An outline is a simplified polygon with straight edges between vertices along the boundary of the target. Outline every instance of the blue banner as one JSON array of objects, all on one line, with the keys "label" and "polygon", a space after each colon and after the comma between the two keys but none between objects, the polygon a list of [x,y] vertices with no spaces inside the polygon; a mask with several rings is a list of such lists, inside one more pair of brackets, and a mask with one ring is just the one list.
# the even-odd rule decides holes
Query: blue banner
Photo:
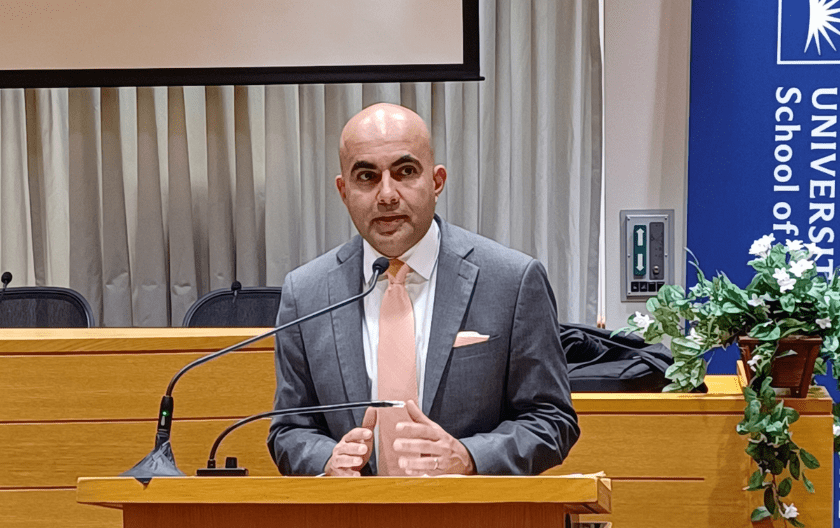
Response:
[{"label": "blue banner", "polygon": [[[692,6],[687,228],[687,245],[695,254],[708,278],[720,269],[743,288],[752,277],[748,251],[754,240],[771,233],[776,241],[797,240],[818,245],[820,254],[816,261],[819,271],[829,272],[840,265],[840,218],[838,214],[836,181],[840,94],[840,0],[744,0],[730,1],[694,0]],[[735,373],[736,349],[715,353],[709,368],[709,373]],[[840,400],[835,381],[827,377],[818,381],[830,390],[835,401]],[[835,528],[840,528],[837,507],[840,496],[835,468]],[[696,284],[693,266],[687,265],[687,285]],[[835,455],[834,468],[840,467],[840,462]]]}]

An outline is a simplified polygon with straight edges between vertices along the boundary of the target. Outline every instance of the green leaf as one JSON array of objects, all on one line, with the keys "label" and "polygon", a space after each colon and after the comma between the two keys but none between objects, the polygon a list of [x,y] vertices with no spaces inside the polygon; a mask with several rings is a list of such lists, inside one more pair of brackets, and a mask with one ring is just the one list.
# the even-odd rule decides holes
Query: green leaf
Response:
[{"label": "green leaf", "polygon": [[658,324],[655,323],[650,325],[644,333],[643,336],[646,342],[653,344],[661,342],[664,333]]},{"label": "green leaf", "polygon": [[816,375],[827,375],[827,366],[824,359],[822,357],[818,357],[815,362],[813,374]]},{"label": "green leaf", "polygon": [[734,314],[741,313],[742,309],[737,306],[731,302],[724,302],[722,306],[722,311],[725,313]]},{"label": "green leaf", "polygon": [[801,522],[799,521],[795,518],[791,519],[788,519],[788,523],[789,522],[795,527],[799,528],[803,528],[806,526]]},{"label": "green leaf", "polygon": [[[610,334],[610,338],[614,337],[618,334],[630,334],[636,330],[636,326],[631,324],[630,326],[626,326],[615,330]],[[632,318],[635,317],[631,315],[628,322],[632,323]]]},{"label": "green leaf", "polygon": [[754,522],[770,517],[770,512],[764,506],[756,508],[751,515],[751,521]]},{"label": "green leaf", "polygon": [[789,313],[793,313],[796,307],[796,301],[794,295],[790,294],[785,294],[780,298],[780,302],[783,310]]},{"label": "green leaf", "polygon": [[805,487],[808,492],[813,494],[815,491],[814,487],[810,480],[808,479],[804,473],[802,475],[802,480]]},{"label": "green leaf", "polygon": [[800,461],[798,456],[794,453],[789,462],[789,471],[792,477],[798,480],[800,477]]},{"label": "green leaf", "polygon": [[764,505],[766,509],[771,515],[776,513],[776,506],[772,488],[767,486],[764,493]]},{"label": "green leaf", "polygon": [[702,352],[702,347],[698,344],[692,340],[682,337],[676,337],[672,339],[672,349],[677,348],[681,352],[692,352],[695,354]]},{"label": "green leaf", "polygon": [[779,339],[781,334],[780,328],[772,321],[768,321],[759,325],[754,326],[750,331],[748,335],[757,339],[764,341],[775,341]]},{"label": "green leaf", "polygon": [[678,361],[668,367],[665,372],[666,379],[673,379],[676,373],[681,371],[684,366],[684,362]]},{"label": "green leaf", "polygon": [[785,497],[790,493],[792,486],[792,480],[790,477],[786,477],[778,486],[778,495],[781,497]]},{"label": "green leaf", "polygon": [[764,473],[760,468],[751,475],[748,484],[748,491],[754,491],[760,489],[762,484],[764,480]]},{"label": "green leaf", "polygon": [[804,449],[800,448],[799,453],[803,464],[809,469],[816,469],[820,467],[819,461],[812,455]]},{"label": "green leaf", "polygon": [[745,407],[745,418],[749,423],[753,424],[757,421],[760,411],[761,403],[757,400],[753,400]]},{"label": "green leaf", "polygon": [[791,447],[787,444],[783,444],[779,447],[778,454],[778,458],[784,462],[789,460],[791,456]]},{"label": "green leaf", "polygon": [[770,462],[770,466],[769,468],[772,474],[776,475],[780,475],[783,471],[785,466],[783,462],[777,458],[773,458]]},{"label": "green leaf", "polygon": [[795,410],[785,406],[784,410],[783,417],[788,419],[788,425],[795,423],[799,418],[799,413]]}]

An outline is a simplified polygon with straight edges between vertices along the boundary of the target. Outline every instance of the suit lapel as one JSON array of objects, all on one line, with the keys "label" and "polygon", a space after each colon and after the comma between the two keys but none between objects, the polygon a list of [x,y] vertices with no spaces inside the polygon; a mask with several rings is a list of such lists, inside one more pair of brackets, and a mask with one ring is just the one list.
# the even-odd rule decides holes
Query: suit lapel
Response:
[{"label": "suit lapel", "polygon": [[473,247],[457,236],[446,223],[436,217],[441,226],[441,242],[438,263],[435,296],[429,343],[427,352],[423,402],[422,407],[423,412],[428,415],[438,389],[444,369],[449,359],[454,341],[463,321],[472,296],[479,269],[476,265],[466,260]]},{"label": "suit lapel", "polygon": [[[370,388],[364,358],[362,333],[363,305],[361,300],[332,312],[331,319],[337,354],[346,395],[349,402],[362,401],[370,399]],[[362,292],[362,252],[360,239],[358,237],[341,249],[337,256],[341,263],[329,273],[329,303],[333,304]],[[364,409],[352,410],[356,424],[362,424]]]}]

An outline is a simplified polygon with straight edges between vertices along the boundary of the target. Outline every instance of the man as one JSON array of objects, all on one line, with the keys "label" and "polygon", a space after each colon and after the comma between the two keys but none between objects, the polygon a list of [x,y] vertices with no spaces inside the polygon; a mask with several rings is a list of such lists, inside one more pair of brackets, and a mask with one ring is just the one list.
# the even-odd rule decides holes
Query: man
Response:
[{"label": "man", "polygon": [[277,335],[275,408],[286,408],[377,399],[405,399],[406,409],[385,409],[277,418],[272,423],[267,444],[282,474],[345,475],[536,474],[562,462],[579,435],[576,415],[571,405],[565,355],[560,344],[555,300],[542,265],[530,257],[448,224],[433,213],[448,176],[443,165],[435,165],[428,130],[421,117],[403,107],[380,103],[362,110],[345,125],[340,142],[341,174],[336,177],[337,188],[360,236],[286,275],[278,321],[289,321],[361,292],[372,276],[371,263],[382,255],[392,260],[387,276],[367,298]]}]

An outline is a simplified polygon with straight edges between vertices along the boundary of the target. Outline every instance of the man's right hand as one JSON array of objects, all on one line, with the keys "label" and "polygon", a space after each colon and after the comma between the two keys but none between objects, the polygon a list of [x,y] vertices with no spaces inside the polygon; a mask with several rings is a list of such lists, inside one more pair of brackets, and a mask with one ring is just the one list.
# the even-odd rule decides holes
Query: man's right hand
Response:
[{"label": "man's right hand", "polygon": [[350,430],[335,446],[332,453],[324,468],[325,476],[360,476],[360,470],[369,460],[373,450],[373,433],[376,422],[376,412],[374,408],[367,408],[363,419],[362,426]]}]

